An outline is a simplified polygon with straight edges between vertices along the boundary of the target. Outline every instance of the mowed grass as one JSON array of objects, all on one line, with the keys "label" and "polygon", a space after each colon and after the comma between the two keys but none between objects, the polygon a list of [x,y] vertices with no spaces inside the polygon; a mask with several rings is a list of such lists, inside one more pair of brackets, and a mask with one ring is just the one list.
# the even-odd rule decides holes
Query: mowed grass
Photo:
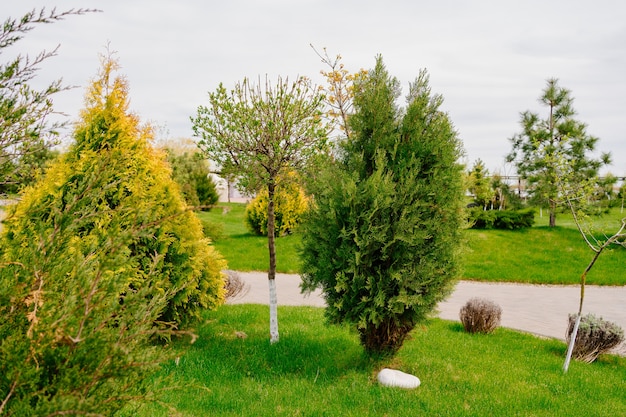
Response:
[{"label": "mowed grass", "polygon": [[[607,213],[589,218],[592,228],[597,232],[611,235],[618,231],[622,219],[626,218],[626,209],[623,210],[618,207],[617,208],[613,208]],[[570,213],[566,212],[567,213],[557,213],[557,217],[556,222],[557,226],[575,229],[576,225]],[[539,211],[536,213],[535,220],[535,226],[540,227],[549,225],[549,217],[547,211],[544,210],[543,212]]]},{"label": "mowed grass", "polygon": [[[465,279],[484,281],[547,284],[576,284],[580,282],[581,275],[595,254],[584,243],[579,232],[571,228],[557,226],[553,229],[543,226],[517,231],[495,230],[466,230],[468,242],[463,275]],[[626,248],[614,245],[605,250],[596,262],[587,277],[587,284],[606,285],[624,285],[626,281]]]},{"label": "mowed grass", "polygon": [[[562,366],[566,348],[564,342],[542,339],[501,328],[491,335],[471,335],[464,332],[460,324],[434,319],[415,329],[395,358],[390,360],[371,360],[364,355],[355,333],[343,327],[325,325],[322,309],[305,307],[279,307],[281,338],[279,343],[270,346],[267,331],[267,307],[258,305],[227,305],[205,315],[205,323],[198,329],[199,339],[175,362],[168,363],[163,369],[161,377],[169,377],[176,388],[163,394],[165,403],[176,408],[182,416],[463,416],[626,416],[626,357],[601,356],[598,362],[591,364],[572,362],[568,374],[563,374]],[[376,381],[376,373],[384,367],[390,367],[414,374],[421,379],[422,385],[414,391],[382,387]],[[167,416],[175,414],[165,407],[148,404],[126,410],[126,416]]]},{"label": "mowed grass", "polygon": [[[570,216],[561,213],[557,219],[557,227],[553,229],[547,227],[547,218],[537,216],[538,226],[520,231],[488,230],[467,230],[463,279],[483,281],[555,284],[578,284],[582,273],[594,255],[584,242]],[[242,271],[267,270],[268,262],[267,237],[253,235],[247,230],[243,220],[245,205],[240,203],[226,203],[211,211],[198,214],[202,219],[223,224],[225,237],[214,242],[216,247],[228,261],[230,269]],[[602,254],[587,277],[589,284],[604,285],[626,285],[626,248],[614,245]],[[276,239],[278,272],[289,273],[298,273],[300,265],[297,252],[300,236],[296,234]],[[595,231],[598,236],[605,234],[611,235],[618,230],[621,218],[626,215],[614,208],[610,214],[594,219]]]},{"label": "mowed grass", "polygon": [[[267,237],[254,235],[247,228],[244,222],[245,204],[241,203],[222,203],[211,211],[197,213],[202,220],[222,224],[224,228],[224,237],[214,242],[216,248],[227,260],[229,269],[240,271],[267,271],[269,266],[269,255]],[[300,266],[297,250],[300,240],[300,235],[295,234],[276,238],[277,271],[283,273],[298,273]]]},{"label": "mowed grass", "polygon": [[[371,359],[364,354],[355,332],[345,327],[326,325],[321,308],[279,306],[281,341],[273,346],[269,342],[267,305],[223,305],[216,312],[205,312],[203,323],[197,327],[198,340],[190,346],[174,343],[173,348],[180,351],[180,359],[165,364],[155,382],[165,379],[175,388],[162,391],[161,403],[146,403],[128,407],[120,416],[356,416],[409,416],[416,415],[449,416],[609,416],[626,415],[626,357],[603,355],[593,365],[573,361],[567,374],[561,372],[567,346],[562,341],[542,338],[502,328],[489,335],[469,335],[459,323],[433,319],[417,327],[393,359]],[[474,267],[478,279],[560,283],[576,283],[592,254],[584,245],[577,231],[565,225],[553,230],[541,226],[523,231],[467,231],[466,277]],[[267,238],[250,235],[243,223],[244,205],[232,203],[227,211],[217,210],[200,214],[201,218],[222,222],[226,236],[214,243],[229,261],[229,267],[238,270],[267,270]],[[384,388],[376,382],[376,373],[386,366],[418,375],[423,384],[415,390]],[[298,235],[278,238],[279,272],[298,272],[297,250]],[[602,281],[593,273],[612,271],[624,282],[624,249],[616,248],[604,255],[590,276],[590,282]]]}]

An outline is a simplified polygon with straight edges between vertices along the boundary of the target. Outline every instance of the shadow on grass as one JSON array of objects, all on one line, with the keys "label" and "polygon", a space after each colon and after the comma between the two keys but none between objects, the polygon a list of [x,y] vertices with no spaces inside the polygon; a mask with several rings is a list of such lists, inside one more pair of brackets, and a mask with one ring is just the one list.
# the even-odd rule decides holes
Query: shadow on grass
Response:
[{"label": "shadow on grass", "polygon": [[249,233],[241,233],[237,234],[233,234],[226,237],[225,239],[231,239],[235,240],[244,239],[248,239],[263,238],[264,236],[257,235]]},{"label": "shadow on grass", "polygon": [[318,308],[299,308],[279,307],[280,341],[271,345],[269,339],[267,306],[246,305],[240,306],[234,305],[219,309],[224,311],[211,314],[209,320],[199,330],[199,339],[186,353],[180,364],[199,369],[199,373],[210,379],[226,378],[233,380],[244,378],[252,378],[259,381],[270,381],[276,378],[296,376],[307,380],[325,379],[332,380],[343,378],[348,373],[354,372],[373,371],[379,365],[380,361],[367,356],[358,342],[358,336],[345,327],[326,324],[323,317],[323,310]]}]

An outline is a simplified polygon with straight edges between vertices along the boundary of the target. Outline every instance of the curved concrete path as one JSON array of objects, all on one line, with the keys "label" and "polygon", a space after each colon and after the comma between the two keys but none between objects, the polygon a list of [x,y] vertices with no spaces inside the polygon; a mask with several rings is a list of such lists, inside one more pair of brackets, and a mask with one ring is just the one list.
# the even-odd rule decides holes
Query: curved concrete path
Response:
[{"label": "curved concrete path", "polygon": [[[580,290],[578,286],[528,285],[504,283],[485,283],[470,281],[459,281],[451,295],[438,305],[438,318],[459,321],[459,310],[471,297],[481,297],[490,299],[502,307],[502,326],[547,337],[564,340],[568,314],[575,313],[578,309]],[[618,287],[603,287],[586,285],[583,314],[592,313],[605,319],[616,323],[626,330],[626,286]],[[323,307],[325,303],[319,291],[306,296],[300,293],[299,285],[301,281],[299,275],[277,274],[276,280],[278,301],[279,305],[303,305]],[[249,286],[249,290],[228,303],[247,303],[268,304],[269,297],[266,272],[237,272]],[[620,351],[624,352],[626,347],[622,346]]]}]

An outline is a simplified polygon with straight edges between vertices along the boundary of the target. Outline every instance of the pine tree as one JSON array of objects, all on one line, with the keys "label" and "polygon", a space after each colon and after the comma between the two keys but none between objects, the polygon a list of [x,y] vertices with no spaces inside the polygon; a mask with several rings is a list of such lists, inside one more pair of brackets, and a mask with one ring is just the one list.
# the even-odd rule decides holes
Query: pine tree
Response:
[{"label": "pine tree", "polygon": [[373,70],[355,85],[354,114],[349,116],[350,137],[346,139],[336,162],[330,166],[314,191],[313,209],[304,225],[302,258],[303,262],[303,291],[321,288],[327,303],[326,315],[332,323],[347,322],[357,327],[364,348],[371,353],[393,353],[400,348],[407,334],[447,295],[458,272],[458,253],[461,241],[463,186],[461,165],[457,161],[460,155],[460,143],[447,115],[439,110],[442,98],[431,94],[426,72],[422,72],[410,88],[405,111],[395,105],[399,92],[398,81],[390,77],[379,56]]},{"label": "pine tree", "polygon": [[574,182],[581,182],[597,177],[598,171],[602,166],[610,164],[611,156],[606,152],[596,159],[592,157],[598,138],[588,134],[584,123],[577,121],[570,90],[560,87],[557,79],[549,79],[539,101],[548,108],[547,118],[541,119],[539,114],[528,111],[522,113],[520,123],[522,131],[511,138],[512,149],[507,158],[507,162],[514,162],[519,175],[528,181],[530,194],[538,203],[547,203],[550,217],[549,223],[550,227],[555,227],[557,207],[564,201],[557,185],[561,176],[566,176]]},{"label": "pine tree", "polygon": [[208,210],[219,201],[219,197],[215,184],[210,176],[210,172],[208,164],[199,152],[177,151],[176,149],[166,149],[167,155],[167,159],[173,170],[173,179],[177,182],[181,189],[184,198],[187,204],[194,207],[199,207],[203,210]]},{"label": "pine tree", "polygon": [[475,204],[480,205],[485,211],[488,207],[489,203],[491,203],[494,196],[494,191],[492,190],[488,175],[489,174],[482,160],[477,159],[468,174],[468,190],[474,197]]}]

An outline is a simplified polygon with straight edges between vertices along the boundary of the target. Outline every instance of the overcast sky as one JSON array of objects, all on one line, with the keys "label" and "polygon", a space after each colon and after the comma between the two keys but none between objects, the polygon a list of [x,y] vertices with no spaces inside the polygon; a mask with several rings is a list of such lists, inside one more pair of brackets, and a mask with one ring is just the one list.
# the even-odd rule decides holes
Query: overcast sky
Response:
[{"label": "overcast sky", "polygon": [[[36,55],[39,51],[60,45],[58,56],[44,62],[36,78],[40,83],[62,77],[65,83],[80,87],[56,96],[55,107],[75,120],[83,104],[84,88],[98,73],[99,57],[110,43],[130,84],[131,109],[143,119],[158,126],[161,138],[192,138],[191,119],[199,105],[208,104],[207,95],[222,82],[229,89],[244,78],[309,75],[317,84],[323,82],[319,73],[324,67],[310,45],[320,49],[326,48],[331,56],[341,54],[348,71],[372,68],[376,55],[381,54],[389,72],[400,80],[404,93],[423,67],[429,71],[432,91],[444,96],[443,110],[448,112],[464,145],[468,166],[480,157],[492,173],[513,174],[513,168],[504,164],[504,157],[510,150],[509,138],[519,131],[520,112],[528,110],[546,114],[538,99],[549,77],[558,78],[560,85],[571,90],[578,119],[588,125],[588,133],[600,138],[597,149],[612,152],[614,162],[609,171],[620,176],[626,175],[626,1],[578,0],[475,1],[365,0],[93,0],[21,1],[2,0],[2,21],[9,17],[17,18],[34,8],[98,8],[103,12],[69,17],[61,22],[37,27],[9,51]],[[0,56],[4,63],[10,54]]]}]

